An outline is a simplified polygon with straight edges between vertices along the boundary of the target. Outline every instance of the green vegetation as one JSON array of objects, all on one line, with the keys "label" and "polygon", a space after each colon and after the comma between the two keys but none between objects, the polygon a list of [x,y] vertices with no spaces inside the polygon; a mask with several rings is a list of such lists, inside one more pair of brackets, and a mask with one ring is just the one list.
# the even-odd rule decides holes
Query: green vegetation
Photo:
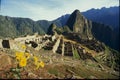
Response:
[{"label": "green vegetation", "polygon": [[72,32],[69,28],[68,26],[64,26],[63,28],[64,32]]},{"label": "green vegetation", "polygon": [[78,53],[76,48],[75,47],[74,49],[72,45],[73,57],[75,59],[80,59],[80,57]]},{"label": "green vegetation", "polygon": [[120,56],[119,52],[118,52],[115,50],[114,50],[107,46],[105,46],[105,50],[103,54],[95,57],[96,60],[100,62],[98,63],[103,63],[104,64],[112,69],[117,70],[119,70],[120,65],[120,61],[119,56]]},{"label": "green vegetation", "polygon": [[119,61],[118,58],[118,53],[115,52],[117,51],[114,51],[108,47],[106,45],[105,49],[106,59],[106,64],[113,69],[116,68],[119,63],[117,62]]},{"label": "green vegetation", "polygon": [[58,34],[62,34],[63,32],[63,28],[61,27],[57,27],[55,30]]},{"label": "green vegetation", "polygon": [[57,34],[61,34],[65,32],[71,32],[69,28],[67,26],[61,27],[57,27],[56,24],[54,24],[54,23],[50,25],[48,29],[47,34],[52,34],[53,35],[56,31]]},{"label": "green vegetation", "polygon": [[58,70],[54,68],[52,68],[47,71],[51,74],[53,74],[57,76],[58,74]]},{"label": "green vegetation", "polygon": [[38,32],[40,34],[45,34],[44,30],[43,30],[39,24],[30,19],[26,18],[15,18],[4,16],[0,16],[0,38],[5,38],[5,37],[9,38],[7,37],[13,38],[19,36],[21,36],[29,34],[35,34],[33,33]]},{"label": "green vegetation", "polygon": [[51,35],[52,33],[52,35],[55,34],[55,30],[57,26],[53,23],[53,24],[50,25],[48,29],[47,34]]}]

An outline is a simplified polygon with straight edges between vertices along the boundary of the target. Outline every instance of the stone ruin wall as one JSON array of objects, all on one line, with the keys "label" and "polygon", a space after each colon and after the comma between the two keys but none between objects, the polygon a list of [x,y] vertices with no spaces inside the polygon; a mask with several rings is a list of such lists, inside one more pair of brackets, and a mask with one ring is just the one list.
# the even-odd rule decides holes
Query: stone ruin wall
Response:
[{"label": "stone ruin wall", "polygon": [[[47,38],[52,37],[48,35],[40,36],[36,35],[32,35],[32,36],[21,37],[13,39],[0,39],[0,48],[6,48],[11,49],[20,50],[21,48],[20,44],[21,45],[25,45],[26,41],[27,43],[31,43],[29,42],[32,41],[39,45],[37,48],[36,48],[38,51],[38,47],[40,48],[44,46],[47,42],[49,42],[47,39],[45,43],[43,40],[43,39],[47,37]],[[44,44],[43,45],[43,43],[44,43]],[[21,51],[22,51],[22,50],[21,49]]]}]

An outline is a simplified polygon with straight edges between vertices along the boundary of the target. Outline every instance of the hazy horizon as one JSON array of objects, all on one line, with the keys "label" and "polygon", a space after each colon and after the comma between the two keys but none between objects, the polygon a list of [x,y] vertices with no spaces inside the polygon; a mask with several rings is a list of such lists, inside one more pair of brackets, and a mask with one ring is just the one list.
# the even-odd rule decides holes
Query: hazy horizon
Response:
[{"label": "hazy horizon", "polygon": [[101,7],[105,7],[107,8],[115,6],[119,6],[119,0],[92,0],[91,2],[88,0],[82,0],[84,1],[76,0],[22,0],[18,2],[18,0],[1,0],[1,8],[0,15],[15,17],[29,18],[36,21],[39,20],[48,20],[50,21],[55,19],[63,15],[67,14],[71,14],[75,9],[79,9],[81,13],[82,12],[83,12],[93,8],[98,9],[103,8]]}]

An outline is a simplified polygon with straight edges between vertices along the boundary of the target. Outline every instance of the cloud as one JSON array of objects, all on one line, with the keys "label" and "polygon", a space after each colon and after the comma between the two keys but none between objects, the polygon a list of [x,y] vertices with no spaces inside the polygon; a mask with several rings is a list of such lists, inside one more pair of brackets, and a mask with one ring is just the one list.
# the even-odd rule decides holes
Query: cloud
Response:
[{"label": "cloud", "polygon": [[26,17],[30,18],[34,20],[42,20],[40,19],[52,20],[57,18],[61,16],[61,15],[68,14],[72,13],[75,9],[79,9],[82,12],[92,8],[96,8],[107,7],[118,5],[117,6],[119,5],[119,0],[2,0],[2,8],[1,12],[3,12],[0,14],[5,15],[17,17]]}]

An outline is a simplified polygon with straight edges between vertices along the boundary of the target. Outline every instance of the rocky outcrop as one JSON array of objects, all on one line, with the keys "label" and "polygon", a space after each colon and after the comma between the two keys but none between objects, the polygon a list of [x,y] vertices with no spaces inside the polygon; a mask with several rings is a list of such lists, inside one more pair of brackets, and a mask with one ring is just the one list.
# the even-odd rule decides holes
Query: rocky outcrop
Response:
[{"label": "rocky outcrop", "polygon": [[0,52],[0,68],[6,67],[12,65],[12,58],[8,55],[2,52]]},{"label": "rocky outcrop", "polygon": [[74,33],[78,33],[81,37],[81,39],[92,39],[92,35],[91,30],[92,26],[92,22],[88,20],[82,15],[81,14],[79,10],[75,10],[70,16],[66,24]]}]

